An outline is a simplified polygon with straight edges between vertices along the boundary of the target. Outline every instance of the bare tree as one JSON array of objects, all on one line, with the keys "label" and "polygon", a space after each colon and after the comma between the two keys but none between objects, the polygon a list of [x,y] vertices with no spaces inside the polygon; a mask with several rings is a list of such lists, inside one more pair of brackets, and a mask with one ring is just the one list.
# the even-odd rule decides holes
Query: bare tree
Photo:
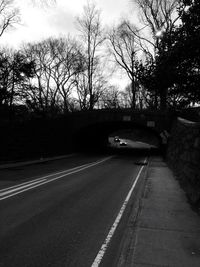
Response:
[{"label": "bare tree", "polygon": [[153,34],[156,35],[157,32],[162,30],[162,29],[168,32],[174,27],[176,22],[178,19],[177,13],[175,16],[176,8],[177,8],[180,1],[178,0],[134,0],[132,1],[136,2],[140,9],[143,23],[150,28]]},{"label": "bare tree", "polygon": [[14,0],[0,0],[0,38],[4,33],[4,32],[14,25],[20,21],[19,10],[14,5]]},{"label": "bare tree", "polygon": [[[170,48],[172,43],[171,40],[172,33],[174,29],[179,22],[179,15],[177,11],[178,6],[180,1],[178,0],[131,0],[139,8],[141,21],[143,25],[139,30],[133,32],[140,42],[140,46],[144,53],[147,65],[151,66],[155,65],[157,60],[156,55],[161,52],[166,51]],[[167,95],[167,88],[160,88],[154,91],[155,106],[160,102],[160,106],[165,110]],[[127,26],[131,31],[132,29],[127,22]],[[165,42],[162,41],[165,40]]]},{"label": "bare tree", "polygon": [[[76,76],[76,90],[78,98],[79,105],[81,110],[86,110],[91,109],[90,106],[90,93],[88,89],[88,85],[87,66],[83,64],[83,71],[79,73]],[[105,73],[105,68],[103,68],[101,64],[95,70],[94,74],[93,75],[93,86],[92,90],[93,96],[93,108],[96,104],[99,108],[99,100],[106,89],[107,83],[107,81]],[[83,59],[84,61],[84,56]]]},{"label": "bare tree", "polygon": [[49,49],[45,44],[45,42],[39,42],[41,43],[30,44],[32,43],[28,44],[24,47],[24,51],[25,55],[35,62],[35,66],[34,70],[35,74],[35,79],[32,81],[30,81],[30,87],[28,91],[27,89],[27,102],[31,105],[33,109],[35,109],[39,111],[45,112],[50,108],[51,104],[51,103],[55,102],[52,98],[55,93],[53,95],[53,89],[50,84],[50,76],[48,72],[46,71],[48,66],[49,69],[50,64],[49,53]]},{"label": "bare tree", "polygon": [[53,6],[51,5],[56,4],[57,1],[55,0],[28,0],[35,6],[39,6],[43,8],[46,7]]},{"label": "bare tree", "polygon": [[16,51],[9,49],[5,48],[1,50],[0,55],[0,105],[8,108],[11,115],[13,108],[13,106],[20,102],[21,104],[22,96],[22,89],[26,86],[28,82],[30,77],[33,77],[33,69],[34,63],[28,60],[20,51]]},{"label": "bare tree", "polygon": [[36,44],[30,44],[25,48],[25,52],[28,57],[35,61],[35,71],[36,79],[32,80],[32,84],[29,97],[33,97],[39,105],[40,109],[44,111],[49,109],[57,109],[58,106],[62,106],[65,112],[69,110],[69,98],[75,83],[75,77],[82,69],[82,62],[80,59],[81,55],[80,55],[76,41],[69,37],[67,38],[56,38],[58,39],[49,38],[43,41]]},{"label": "bare tree", "polygon": [[120,91],[116,87],[112,85],[112,86],[107,87],[102,94],[99,100],[99,105],[101,108],[116,109],[120,107]]},{"label": "bare tree", "polygon": [[132,101],[131,105],[133,109],[135,108],[136,100],[136,93],[137,89],[136,84],[137,77],[136,66],[138,61],[137,57],[140,50],[140,45],[139,47],[138,39],[134,33],[133,34],[134,29],[136,32],[136,27],[130,24],[130,22],[124,21],[123,22],[119,24],[116,28],[114,28],[108,33],[109,49],[110,54],[114,57],[115,62],[124,70],[125,70],[131,82]]},{"label": "bare tree", "polygon": [[85,47],[85,54],[87,70],[87,76],[84,76],[84,82],[87,82],[87,86],[86,90],[89,94],[89,109],[93,109],[95,102],[95,96],[93,92],[94,81],[93,80],[98,64],[100,64],[100,61],[98,57],[98,49],[102,44],[104,40],[103,31],[101,24],[100,17],[100,12],[96,7],[96,5],[92,3],[92,4],[88,2],[86,6],[84,6],[83,12],[82,16],[77,18],[78,30],[80,31],[83,42],[83,46]]},{"label": "bare tree", "polygon": [[[150,95],[148,91],[146,90],[145,89],[141,84],[137,82],[136,84],[137,88],[136,97],[136,108],[139,109],[144,109],[148,107],[150,107]],[[122,94],[123,101],[122,102],[126,103],[126,107],[131,107],[132,101],[132,88],[131,84],[130,84],[126,86],[125,89]]]},{"label": "bare tree", "polygon": [[[174,28],[179,19],[179,16],[177,10],[178,5],[180,1],[178,0],[132,0],[138,7],[140,12],[140,16],[143,27],[135,33],[137,37],[139,37],[141,41],[141,45],[144,49],[144,51],[149,53],[149,46],[153,48],[154,55],[157,49],[159,45],[159,41],[165,33],[170,34]],[[150,35],[145,34],[149,29]]]},{"label": "bare tree", "polygon": [[82,72],[83,68],[82,54],[80,52],[79,46],[77,42],[72,38],[68,37],[69,38],[48,39],[48,43],[50,51],[50,54],[53,59],[53,65],[49,69],[50,75],[55,86],[59,93],[62,98],[63,106],[65,112],[69,112],[69,98],[74,87],[76,82],[76,77],[78,73]]}]

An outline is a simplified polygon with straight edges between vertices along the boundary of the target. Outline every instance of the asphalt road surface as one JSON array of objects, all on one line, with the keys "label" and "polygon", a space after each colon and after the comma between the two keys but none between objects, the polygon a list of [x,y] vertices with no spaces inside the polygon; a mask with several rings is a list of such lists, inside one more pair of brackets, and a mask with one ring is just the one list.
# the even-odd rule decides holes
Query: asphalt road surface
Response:
[{"label": "asphalt road surface", "polygon": [[[154,149],[158,148],[154,145],[143,142],[130,140],[131,139],[120,138],[121,143],[122,142],[125,142],[126,143],[125,148],[128,149],[133,149],[146,150],[154,148]],[[110,146],[114,148],[123,149],[124,149],[124,146],[122,146],[121,147],[120,142],[114,142],[113,138],[110,138],[113,140],[110,140]]]},{"label": "asphalt road surface", "polygon": [[[22,167],[0,170],[0,267],[69,267],[73,266],[82,267],[99,266],[94,262],[111,229],[135,180],[142,168],[141,163],[146,159],[143,157],[119,155],[118,156],[94,155],[75,155],[65,159]],[[114,234],[116,242],[111,242],[100,262],[100,266],[114,266],[121,238],[123,234],[123,223],[120,230],[116,229]]]}]

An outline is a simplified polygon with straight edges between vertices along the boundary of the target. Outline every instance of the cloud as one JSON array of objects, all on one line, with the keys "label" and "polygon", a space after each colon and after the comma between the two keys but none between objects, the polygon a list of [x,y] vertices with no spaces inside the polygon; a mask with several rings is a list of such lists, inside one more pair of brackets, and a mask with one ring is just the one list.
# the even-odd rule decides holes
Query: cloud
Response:
[{"label": "cloud", "polygon": [[[2,43],[9,43],[13,46],[18,46],[20,42],[35,41],[46,38],[50,36],[54,36],[65,35],[69,33],[72,35],[76,35],[77,34],[75,22],[77,17],[83,13],[83,6],[87,4],[87,0],[74,0],[70,1],[66,0],[57,0],[56,4],[47,6],[44,8],[39,5],[35,6],[30,2],[34,0],[15,0],[20,9],[22,21],[22,25],[17,26],[15,29],[7,33],[1,37]],[[113,22],[117,23],[122,15],[127,13],[128,7],[128,2],[125,0],[95,0],[98,9],[102,10],[101,16],[103,24],[111,25]],[[43,0],[35,0],[37,3]],[[54,0],[47,0],[52,1]]]},{"label": "cloud", "polygon": [[73,33],[75,30],[75,24],[74,26],[75,17],[73,13],[68,9],[66,8],[64,9],[60,7],[52,11],[51,12],[47,17],[47,20],[46,20],[48,27],[50,27],[53,32],[56,33]]},{"label": "cloud", "polygon": [[50,36],[57,36],[66,34],[71,33],[72,35],[75,30],[74,22],[75,16],[71,10],[65,6],[59,5],[46,9],[41,8],[30,5],[24,2],[21,2],[20,10],[21,12],[21,20],[22,18],[21,24],[16,26],[16,27],[4,34],[1,38],[1,42],[2,44],[17,48],[23,42],[28,42],[37,41],[46,38]]}]

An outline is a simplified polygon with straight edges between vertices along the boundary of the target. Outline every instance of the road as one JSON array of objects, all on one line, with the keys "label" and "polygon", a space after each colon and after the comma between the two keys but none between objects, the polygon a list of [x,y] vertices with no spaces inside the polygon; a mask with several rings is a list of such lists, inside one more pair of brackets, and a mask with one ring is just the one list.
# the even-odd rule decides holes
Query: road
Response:
[{"label": "road", "polygon": [[129,140],[131,139],[120,138],[120,141],[123,142],[127,143],[126,144],[125,146],[121,146],[120,143],[120,142],[114,142],[113,138],[111,136],[110,141],[110,147],[116,148],[119,149],[136,149],[142,150],[157,149],[158,147],[152,144],[149,144],[144,142]]},{"label": "road", "polygon": [[[144,157],[129,156],[121,155],[116,156],[96,155],[74,155],[68,158],[60,160],[16,168],[0,170],[0,267],[48,267],[75,266],[80,267],[95,266],[94,261],[99,252],[101,247],[114,223],[131,188],[136,178],[139,179],[139,175]],[[101,260],[101,266],[114,266],[115,258],[115,254],[119,249],[120,240],[123,234],[126,220],[123,217],[121,230],[116,229],[115,236],[116,241],[113,248],[109,247],[105,252],[105,256]]]}]

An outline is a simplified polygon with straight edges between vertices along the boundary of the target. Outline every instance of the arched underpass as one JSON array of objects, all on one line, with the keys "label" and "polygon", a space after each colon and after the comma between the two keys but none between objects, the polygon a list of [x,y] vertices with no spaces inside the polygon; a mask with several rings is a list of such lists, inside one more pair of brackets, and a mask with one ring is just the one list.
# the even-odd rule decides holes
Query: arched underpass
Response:
[{"label": "arched underpass", "polygon": [[[162,150],[162,140],[158,132],[152,128],[143,126],[133,122],[127,121],[112,121],[104,122],[94,123],[81,128],[73,135],[73,142],[76,148],[76,150],[88,152],[91,151],[99,152],[103,152],[128,153],[152,153],[160,153]],[[128,141],[127,146],[120,147],[118,146],[111,146],[109,140],[111,139],[108,137],[113,137],[117,135],[121,138],[128,140],[144,143],[149,144],[149,146],[138,147],[130,146],[130,142]]]}]

